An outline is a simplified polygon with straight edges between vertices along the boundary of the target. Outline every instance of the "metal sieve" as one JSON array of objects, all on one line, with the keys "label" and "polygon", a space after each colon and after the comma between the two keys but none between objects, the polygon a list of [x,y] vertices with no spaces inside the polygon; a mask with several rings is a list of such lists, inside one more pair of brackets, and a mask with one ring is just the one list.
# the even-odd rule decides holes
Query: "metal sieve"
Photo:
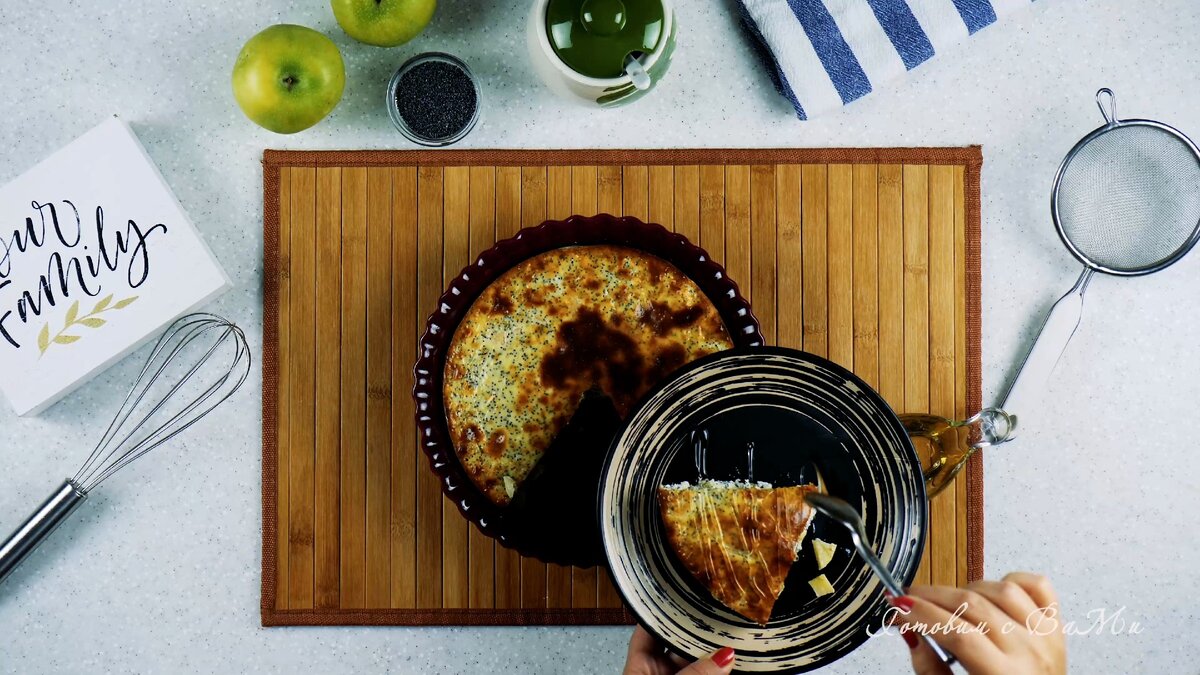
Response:
[{"label": "metal sieve", "polygon": [[1139,276],[1162,270],[1182,258],[1200,240],[1200,151],[1188,137],[1173,127],[1154,121],[1137,119],[1119,120],[1115,114],[1115,94],[1105,87],[1095,95],[1106,124],[1089,133],[1070,150],[1057,171],[1052,192],[1051,208],[1054,224],[1065,246],[1086,267],[1072,288],[1054,305],[1039,335],[1006,396],[1002,407],[1011,417],[1010,439],[1022,415],[1036,410],[1041,393],[1081,319],[1084,292],[1096,271],[1119,276]]}]

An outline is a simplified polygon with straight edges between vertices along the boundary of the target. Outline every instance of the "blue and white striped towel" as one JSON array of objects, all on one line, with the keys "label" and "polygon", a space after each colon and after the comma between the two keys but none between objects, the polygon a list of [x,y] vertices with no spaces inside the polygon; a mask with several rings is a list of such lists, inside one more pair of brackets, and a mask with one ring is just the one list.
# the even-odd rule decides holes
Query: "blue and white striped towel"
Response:
[{"label": "blue and white striped towel", "polygon": [[1029,6],[1032,0],[739,0],[747,29],[761,44],[774,67],[776,83],[781,93],[792,103],[799,118],[807,119],[840,107],[866,95],[886,82],[899,76],[1002,17]]}]

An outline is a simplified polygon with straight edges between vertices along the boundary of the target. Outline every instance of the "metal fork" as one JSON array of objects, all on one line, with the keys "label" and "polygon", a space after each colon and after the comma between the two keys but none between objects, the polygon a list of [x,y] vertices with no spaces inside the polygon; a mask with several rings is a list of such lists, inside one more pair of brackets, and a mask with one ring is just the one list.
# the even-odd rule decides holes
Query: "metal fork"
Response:
[{"label": "metal fork", "polygon": [[[853,544],[857,552],[880,579],[891,594],[897,598],[906,594],[888,569],[882,563],[868,545],[864,526],[858,513],[847,501],[829,495],[816,492],[808,492],[805,497],[806,501],[820,513],[844,525],[850,532]],[[921,638],[928,644],[941,661],[949,666],[958,661],[954,656],[939,645],[928,635],[920,634]]]}]

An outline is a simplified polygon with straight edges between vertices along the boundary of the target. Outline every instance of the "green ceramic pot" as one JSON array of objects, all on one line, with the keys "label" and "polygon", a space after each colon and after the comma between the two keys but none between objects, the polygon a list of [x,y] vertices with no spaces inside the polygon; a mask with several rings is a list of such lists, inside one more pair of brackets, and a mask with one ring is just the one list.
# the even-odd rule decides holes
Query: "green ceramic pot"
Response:
[{"label": "green ceramic pot", "polygon": [[531,59],[540,77],[556,92],[587,104],[604,107],[622,105],[636,100],[651,90],[667,71],[675,44],[675,25],[673,8],[669,0],[534,0],[528,26],[528,43]]}]

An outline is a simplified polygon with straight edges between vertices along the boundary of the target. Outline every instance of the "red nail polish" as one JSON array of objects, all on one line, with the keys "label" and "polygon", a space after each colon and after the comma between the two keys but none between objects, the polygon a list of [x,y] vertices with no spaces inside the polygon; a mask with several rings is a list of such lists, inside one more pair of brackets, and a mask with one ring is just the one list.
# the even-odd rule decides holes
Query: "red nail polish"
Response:
[{"label": "red nail polish", "polygon": [[722,668],[730,664],[734,658],[734,650],[729,647],[724,647],[714,653],[711,659],[715,665]]},{"label": "red nail polish", "polygon": [[889,603],[900,610],[904,613],[907,613],[911,611],[913,607],[913,600],[908,596],[901,596],[897,597],[889,598]]},{"label": "red nail polish", "polygon": [[907,645],[911,649],[915,649],[918,644],[918,638],[912,631],[902,630],[900,633]]}]

